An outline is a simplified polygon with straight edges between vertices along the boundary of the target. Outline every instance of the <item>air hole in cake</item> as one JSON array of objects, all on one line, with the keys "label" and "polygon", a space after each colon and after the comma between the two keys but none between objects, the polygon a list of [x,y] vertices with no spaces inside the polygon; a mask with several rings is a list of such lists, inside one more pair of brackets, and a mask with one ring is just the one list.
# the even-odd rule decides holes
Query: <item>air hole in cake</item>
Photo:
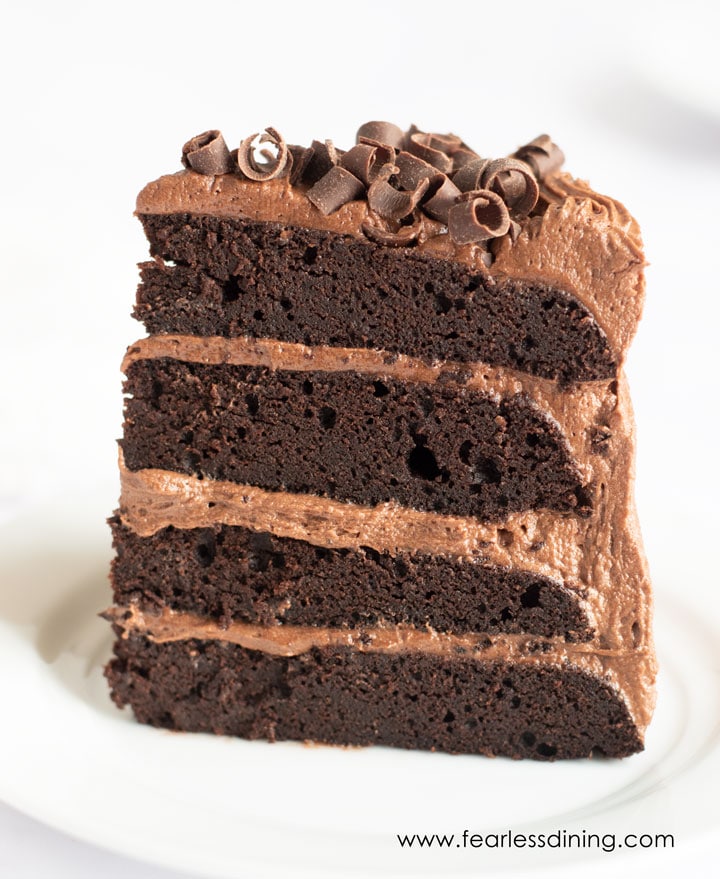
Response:
[{"label": "air hole in cake", "polygon": [[521,594],[520,601],[521,605],[526,608],[532,608],[540,606],[541,587],[539,583],[533,583]]},{"label": "air hole in cake", "polygon": [[186,430],[181,434],[180,438],[180,442],[183,444],[188,445],[192,443],[194,438],[194,431],[190,430]]},{"label": "air hole in cake", "polygon": [[497,537],[498,543],[501,547],[506,548],[510,547],[514,541],[514,535],[512,531],[505,529],[500,528],[497,532]]},{"label": "air hole in cake", "polygon": [[203,567],[209,567],[215,559],[216,551],[216,545],[214,532],[210,530],[206,530],[199,538],[196,545],[195,552],[196,558],[199,564]]},{"label": "air hole in cake", "polygon": [[521,702],[521,701],[520,697],[516,696],[511,699],[510,706],[515,709],[516,709],[520,706]]},{"label": "air hole in cake", "polygon": [[429,481],[433,481],[441,475],[441,471],[437,463],[435,456],[431,450],[422,445],[417,445],[410,453],[407,460],[408,467],[411,473],[414,477],[421,478]]},{"label": "air hole in cake", "polygon": [[280,301],[281,308],[286,311],[289,311],[293,305],[292,301],[286,298],[282,298]]},{"label": "air hole in cake", "polygon": [[639,622],[635,621],[632,625],[631,629],[633,644],[636,648],[640,645],[642,637],[642,629]]},{"label": "air hole in cake", "polygon": [[327,406],[323,406],[320,410],[318,416],[320,424],[326,430],[331,429],[335,426],[337,418],[337,413],[334,408]]},{"label": "air hole in cake", "polygon": [[466,440],[461,446],[459,451],[459,455],[460,459],[464,464],[469,465],[470,463],[470,453],[473,447],[472,441]]},{"label": "air hole in cake", "polygon": [[396,576],[403,578],[407,576],[409,572],[409,568],[405,562],[399,559],[395,559],[395,566],[394,564]]},{"label": "air hole in cake", "polygon": [[434,307],[437,314],[447,314],[452,308],[452,300],[440,292],[439,294],[435,295]]},{"label": "air hole in cake", "polygon": [[376,564],[380,564],[382,560],[382,557],[380,553],[372,548],[367,546],[361,546],[360,548],[368,559]]},{"label": "air hole in cake", "polygon": [[501,622],[506,622],[512,619],[513,615],[511,611],[507,606],[501,610],[500,617]]},{"label": "air hole in cake", "polygon": [[557,747],[549,745],[545,743],[541,743],[537,746],[536,751],[539,755],[543,757],[550,758],[554,757],[557,753]]},{"label": "air hole in cake", "polygon": [[309,396],[313,394],[314,388],[313,382],[309,380],[304,380],[302,386],[302,390],[304,394]]},{"label": "air hole in cake", "polygon": [[533,747],[536,741],[536,737],[531,731],[527,731],[522,734],[521,739],[524,745],[528,747]]},{"label": "air hole in cake", "polygon": [[305,250],[303,256],[303,261],[308,265],[312,265],[317,261],[318,248],[314,246],[308,246]]},{"label": "air hole in cake", "polygon": [[238,427],[237,431],[237,435],[240,440],[241,440],[245,439],[247,431],[244,427]]},{"label": "air hole in cake", "polygon": [[455,721],[455,716],[453,712],[448,710],[445,715],[443,719],[444,724],[445,723],[451,723]]},{"label": "air hole in cake", "polygon": [[235,302],[239,299],[241,290],[239,286],[237,278],[232,277],[222,285],[222,302],[225,303]]},{"label": "air hole in cake", "polygon": [[264,314],[262,310],[255,310],[253,314],[253,318],[256,320],[260,321],[264,319]]},{"label": "air hole in cake", "polygon": [[[493,459],[480,456],[476,461],[472,470],[472,478],[470,488],[471,493],[481,493],[485,484],[498,484],[501,480],[501,474],[497,465]],[[501,505],[502,496],[498,501]],[[505,498],[505,504],[507,504],[507,498]]]},{"label": "air hole in cake", "polygon": [[374,397],[384,397],[390,393],[389,389],[386,384],[378,380],[373,382],[374,392]]},{"label": "air hole in cake", "polygon": [[254,394],[249,394],[245,396],[245,401],[248,411],[248,413],[252,416],[256,415],[259,409],[259,404],[258,397]]},{"label": "air hole in cake", "polygon": [[530,447],[536,447],[540,442],[540,438],[536,433],[531,433],[526,435],[525,442]]}]

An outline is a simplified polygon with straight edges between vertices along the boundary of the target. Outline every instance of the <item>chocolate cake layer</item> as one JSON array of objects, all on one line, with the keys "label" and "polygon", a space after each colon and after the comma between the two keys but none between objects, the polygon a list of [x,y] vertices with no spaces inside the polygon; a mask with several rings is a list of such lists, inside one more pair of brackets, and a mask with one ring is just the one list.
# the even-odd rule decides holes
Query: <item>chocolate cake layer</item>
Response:
[{"label": "chocolate cake layer", "polygon": [[134,362],[128,367],[126,419],[122,448],[128,469],[161,468],[218,480],[229,480],[268,489],[307,493],[372,505],[392,500],[414,509],[496,519],[516,510],[539,508],[589,514],[591,491],[583,484],[560,430],[534,404],[520,396],[504,400],[473,392],[452,382],[423,385],[391,379],[370,381],[353,373],[272,371],[262,367],[196,364],[164,358]]},{"label": "chocolate cake layer", "polygon": [[585,757],[598,752],[617,758],[643,749],[640,735],[618,691],[611,684],[572,665],[544,663],[542,658],[521,662],[485,661],[459,656],[449,658],[419,653],[384,654],[356,652],[347,648],[313,649],[296,656],[275,656],[223,642],[187,640],[159,644],[132,632],[115,643],[116,657],[105,670],[118,706],[130,705],[139,721],[163,728],[233,735],[251,739],[300,740],[342,744],[379,745],[546,760]]},{"label": "chocolate cake layer", "polygon": [[589,640],[593,634],[580,590],[536,573],[439,555],[401,552],[394,554],[365,547],[357,551],[319,547],[302,541],[231,526],[186,529],[166,528],[149,537],[138,537],[116,517],[110,520],[117,554],[111,571],[115,603],[122,606],[133,604],[151,611],[161,606],[218,619],[224,626],[238,620],[268,625],[367,626],[383,622],[428,627],[443,632],[524,632],[548,637],[559,636],[571,642]]},{"label": "chocolate cake layer", "polygon": [[614,376],[618,365],[605,335],[590,311],[570,292],[543,282],[518,279],[497,280],[458,262],[417,253],[411,248],[392,248],[321,230],[292,228],[278,223],[261,223],[235,218],[182,214],[140,215],[154,256],[177,264],[143,263],[135,315],[153,333],[265,337],[302,344],[384,349],[430,361],[486,362],[569,383]]}]

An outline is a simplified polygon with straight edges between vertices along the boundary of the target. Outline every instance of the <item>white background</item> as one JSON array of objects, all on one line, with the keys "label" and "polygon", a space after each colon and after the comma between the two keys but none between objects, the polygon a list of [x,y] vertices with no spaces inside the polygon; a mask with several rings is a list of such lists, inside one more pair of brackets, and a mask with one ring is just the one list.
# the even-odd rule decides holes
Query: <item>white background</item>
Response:
[{"label": "white background", "polygon": [[[549,132],[567,155],[567,169],[624,201],[642,224],[649,262],[647,310],[627,366],[638,420],[638,501],[659,602],[673,593],[717,622],[715,536],[718,483],[718,209],[720,205],[720,81],[712,3],[553,2],[475,3],[170,2],[70,3],[27,2],[3,12],[0,33],[2,193],[0,283],[0,516],[8,520],[63,492],[81,494],[84,483],[107,485],[105,513],[115,505],[114,467],[121,406],[119,363],[126,345],[142,334],[129,316],[136,283],[135,263],[145,257],[146,245],[133,213],[135,193],[149,180],[178,168],[181,144],[204,129],[220,127],[231,147],[253,132],[273,124],[291,143],[331,137],[342,148],[351,144],[358,124],[373,118],[459,134],[482,155],[503,155],[541,132]],[[10,877],[170,879],[176,873],[134,862],[62,835],[0,803],[0,875]],[[681,863],[699,869],[709,844],[699,839],[680,853],[633,862],[633,870],[651,865],[655,875],[671,875]],[[44,779],[28,774],[28,785],[42,786]]]}]

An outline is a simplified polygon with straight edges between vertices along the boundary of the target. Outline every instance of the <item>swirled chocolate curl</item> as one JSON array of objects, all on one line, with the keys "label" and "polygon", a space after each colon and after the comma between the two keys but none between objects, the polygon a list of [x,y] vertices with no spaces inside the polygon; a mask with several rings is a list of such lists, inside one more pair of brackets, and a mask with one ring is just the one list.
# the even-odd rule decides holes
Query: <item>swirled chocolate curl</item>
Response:
[{"label": "swirled chocolate curl", "polygon": [[509,231],[511,222],[508,209],[501,197],[494,192],[482,189],[461,194],[459,201],[449,210],[448,223],[448,231],[453,241],[458,244],[465,244],[485,241],[505,235]]},{"label": "swirled chocolate curl", "polygon": [[501,158],[488,163],[482,172],[481,181],[481,188],[491,190],[500,196],[511,211],[520,216],[526,216],[535,206],[539,196],[539,187],[531,168],[527,163],[511,158]]},{"label": "swirled chocolate curl", "polygon": [[312,147],[305,148],[299,145],[288,145],[288,151],[291,159],[290,182],[293,186],[298,184],[302,180],[308,165],[312,158],[314,152]]},{"label": "swirled chocolate curl", "polygon": [[467,192],[483,188],[481,182],[483,173],[492,160],[485,158],[478,157],[464,164],[452,177],[453,181],[461,192]]},{"label": "swirled chocolate curl", "polygon": [[532,169],[537,179],[541,182],[548,175],[558,170],[564,162],[564,155],[558,146],[553,143],[549,135],[543,134],[521,147],[513,154],[513,158],[526,162]]},{"label": "swirled chocolate curl", "polygon": [[481,157],[475,152],[475,151],[464,145],[463,145],[452,154],[453,168],[454,173],[469,163]]},{"label": "swirled chocolate curl", "polygon": [[394,159],[394,163],[397,168],[396,176],[399,187],[406,190],[414,190],[421,181],[426,178],[432,180],[436,178],[445,176],[437,168],[420,158],[406,151],[400,151]]},{"label": "swirled chocolate curl", "polygon": [[345,204],[359,198],[365,191],[365,187],[362,182],[349,171],[335,164],[319,181],[317,181],[307,193],[307,197],[323,215],[329,215]]},{"label": "swirled chocolate curl", "polygon": [[[241,171],[247,178],[257,181],[265,181],[279,177],[287,169],[289,152],[282,136],[273,127],[268,127],[262,135],[256,133],[242,141],[238,150],[238,165]],[[259,144],[269,143],[276,148],[276,152],[266,149],[261,150],[260,154],[266,161],[258,162],[255,155],[256,150],[252,143],[259,137]]]},{"label": "swirled chocolate curl", "polygon": [[456,202],[461,193],[453,181],[447,176],[438,174],[437,178],[431,179],[429,188],[422,206],[423,211],[432,218],[447,224],[450,210]]},{"label": "swirled chocolate curl", "polygon": [[437,148],[438,140],[437,136],[417,131],[414,131],[408,135],[406,143],[406,150],[412,154],[422,159],[444,173],[449,174],[452,170],[452,159],[449,155]]},{"label": "swirled chocolate curl", "polygon": [[393,224],[394,228],[388,222],[378,218],[381,222],[375,223],[368,217],[362,224],[361,230],[369,239],[386,246],[410,246],[416,242],[423,228],[423,218],[418,214],[411,225],[405,225]]},{"label": "swirled chocolate curl", "polygon": [[353,147],[340,158],[339,165],[349,171],[368,186],[376,179],[381,168],[394,160],[395,150],[391,147],[381,144],[372,145],[365,143],[360,143]]},{"label": "swirled chocolate curl", "polygon": [[403,131],[396,125],[392,123],[381,121],[372,121],[362,124],[356,133],[356,143],[368,142],[385,145],[397,149],[401,149],[405,136]]},{"label": "swirled chocolate curl", "polygon": [[377,178],[369,188],[367,197],[369,206],[372,211],[382,218],[400,220],[412,213],[429,186],[429,178],[423,178],[413,191],[407,191],[396,189],[389,180],[399,171],[396,165],[386,164],[380,170]]},{"label": "swirled chocolate curl", "polygon": [[323,142],[317,140],[313,140],[310,147],[312,154],[305,168],[301,178],[301,183],[309,185],[313,185],[326,175],[330,170],[338,164],[338,152],[330,139]]},{"label": "swirled chocolate curl", "polygon": [[209,130],[192,138],[183,145],[182,152],[182,165],[199,173],[211,176],[229,173],[233,170],[233,164],[229,150],[223,137],[219,130]]}]

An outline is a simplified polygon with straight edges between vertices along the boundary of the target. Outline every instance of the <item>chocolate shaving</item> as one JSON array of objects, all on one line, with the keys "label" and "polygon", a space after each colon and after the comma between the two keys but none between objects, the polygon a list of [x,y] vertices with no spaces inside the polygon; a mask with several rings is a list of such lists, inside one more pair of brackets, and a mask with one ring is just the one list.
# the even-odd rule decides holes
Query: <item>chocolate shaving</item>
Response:
[{"label": "chocolate shaving", "polygon": [[463,145],[452,154],[453,166],[453,173],[476,159],[480,158],[476,152]]},{"label": "chocolate shaving", "polygon": [[504,235],[509,231],[511,222],[508,209],[501,197],[494,192],[482,189],[461,194],[459,201],[450,209],[448,219],[448,229],[453,241],[459,244],[465,244],[484,241]]},{"label": "chocolate shaving", "polygon": [[367,196],[370,209],[382,218],[399,220],[412,213],[429,186],[429,181],[426,177],[420,181],[414,190],[410,191],[398,190],[390,182],[390,178],[398,173],[397,165],[387,164],[380,169],[378,176],[369,188]]},{"label": "chocolate shaving", "polygon": [[311,185],[317,182],[328,173],[331,169],[337,165],[338,159],[337,151],[330,139],[323,142],[313,140],[310,148],[313,152],[311,157],[307,164],[301,179],[302,183]]},{"label": "chocolate shaving", "polygon": [[429,146],[444,153],[449,156],[453,156],[463,145],[461,138],[451,133],[445,134],[430,133],[426,136],[429,138],[428,142]]},{"label": "chocolate shaving", "polygon": [[421,216],[417,214],[412,225],[400,225],[394,224],[396,228],[391,228],[389,224],[377,225],[368,218],[362,224],[362,231],[369,239],[386,246],[408,246],[415,243],[423,228],[423,221]]},{"label": "chocolate shaving", "polygon": [[373,144],[379,144],[388,146],[397,149],[401,149],[404,141],[404,133],[398,126],[388,122],[378,121],[370,121],[360,126],[357,132],[356,139],[356,143],[369,142]]},{"label": "chocolate shaving", "polygon": [[209,130],[192,138],[183,145],[181,162],[185,167],[193,170],[198,173],[211,176],[229,173],[233,170],[233,164],[229,150],[223,137],[219,130]]},{"label": "chocolate shaving", "polygon": [[422,159],[444,173],[449,174],[452,170],[452,160],[449,155],[437,148],[435,144],[439,143],[438,136],[420,132],[416,130],[410,133],[406,142],[406,148],[408,152]]},{"label": "chocolate shaving", "polygon": [[[288,163],[289,151],[283,138],[274,128],[268,127],[262,135],[254,134],[242,141],[238,150],[238,165],[241,171],[247,178],[257,181],[266,181],[280,176],[284,171],[289,170]],[[276,154],[267,149],[260,150],[260,154],[266,162],[258,162],[255,155],[254,140],[259,137],[259,144],[269,143],[276,147]]]},{"label": "chocolate shaving", "polygon": [[364,193],[365,188],[362,182],[346,169],[336,165],[329,170],[307,193],[307,197],[323,215],[329,215],[348,202],[358,199]]},{"label": "chocolate shaving", "polygon": [[393,161],[397,168],[397,180],[400,188],[407,190],[414,190],[423,179],[433,179],[445,176],[434,166],[420,158],[406,151],[400,151]]},{"label": "chocolate shaving", "polygon": [[371,184],[377,177],[381,167],[393,161],[395,154],[394,148],[380,144],[373,145],[365,143],[360,143],[345,153],[339,161],[339,165],[348,170],[367,185]]},{"label": "chocolate shaving", "polygon": [[521,216],[527,215],[536,205],[539,194],[539,188],[531,168],[527,163],[511,158],[501,158],[488,163],[483,171],[481,179],[481,187],[496,192],[513,212]]},{"label": "chocolate shaving", "polygon": [[463,165],[453,176],[453,181],[461,192],[466,192],[476,190],[482,188],[481,183],[482,176],[486,167],[490,164],[491,160],[478,157]]},{"label": "chocolate shaving", "polygon": [[543,134],[521,147],[514,153],[512,157],[527,163],[532,169],[535,176],[541,181],[550,174],[558,170],[564,162],[564,154],[557,145],[553,143],[549,135]]},{"label": "chocolate shaving", "polygon": [[438,174],[438,178],[440,178],[439,185],[434,187],[436,180],[430,180],[430,190],[433,190],[431,196],[427,197],[422,206],[423,210],[431,217],[447,224],[450,210],[456,202],[461,193],[459,189],[451,179],[445,175]]},{"label": "chocolate shaving", "polygon": [[315,152],[311,146],[307,148],[297,145],[288,145],[288,149],[292,162],[291,166],[290,179],[291,185],[297,185],[303,178],[307,168]]}]

